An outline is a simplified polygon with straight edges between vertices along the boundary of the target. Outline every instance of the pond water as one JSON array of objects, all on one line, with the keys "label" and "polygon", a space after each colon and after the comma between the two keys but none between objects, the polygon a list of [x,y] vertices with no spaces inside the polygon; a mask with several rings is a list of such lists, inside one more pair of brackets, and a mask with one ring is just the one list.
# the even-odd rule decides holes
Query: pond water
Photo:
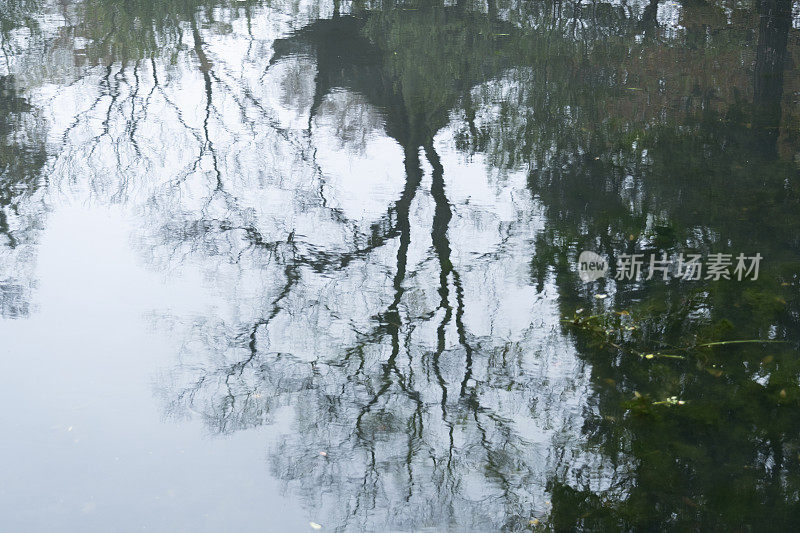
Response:
[{"label": "pond water", "polygon": [[416,0],[395,3],[179,0],[0,0],[0,530],[9,531],[285,531],[792,530],[800,527],[800,87],[800,14],[790,1],[599,2]]}]

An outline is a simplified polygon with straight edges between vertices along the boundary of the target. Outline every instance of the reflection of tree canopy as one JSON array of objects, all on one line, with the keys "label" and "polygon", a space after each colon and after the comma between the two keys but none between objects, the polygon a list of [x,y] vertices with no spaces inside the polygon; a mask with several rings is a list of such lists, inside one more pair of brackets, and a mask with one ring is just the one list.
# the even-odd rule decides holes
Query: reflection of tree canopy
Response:
[{"label": "reflection of tree canopy", "polygon": [[[217,434],[271,423],[287,405],[296,408],[295,426],[271,457],[272,470],[335,528],[415,529],[446,524],[473,530],[520,529],[547,515],[558,529],[728,528],[756,524],[762,507],[786,527],[796,518],[798,441],[786,431],[797,426],[798,376],[795,344],[701,350],[682,360],[642,360],[629,349],[656,350],[738,338],[797,339],[796,143],[792,108],[777,101],[797,84],[793,76],[778,76],[792,47],[784,2],[763,3],[761,20],[750,7],[683,3],[679,25],[659,26],[658,3],[636,5],[488,2],[486,12],[462,2],[446,7],[435,2],[317,7],[333,14],[289,34],[286,24],[275,31],[272,17],[295,7],[226,3],[90,1],[76,7],[65,44],[89,58],[74,82],[52,105],[70,106],[71,120],[51,126],[64,145],[54,160],[54,190],[134,205],[142,218],[141,245],[155,266],[204,268],[228,301],[228,308],[169,324],[186,335],[180,363],[159,388],[172,414],[196,413]],[[674,251],[687,247],[709,251],[760,251],[774,260],[761,282],[742,288],[731,283],[602,285],[609,306],[641,317],[633,333],[614,333],[614,345],[563,329],[558,318],[599,304],[570,268],[576,252],[592,248],[611,256],[630,249]],[[362,163],[378,141],[389,180],[384,197],[367,199],[330,146]],[[689,401],[682,410],[655,403],[674,395]],[[353,194],[365,204],[362,212],[346,200]]]},{"label": "reflection of tree canopy", "polygon": [[[599,88],[610,92],[597,99],[598,84],[585,82],[583,70],[564,61],[565,77],[577,81],[559,95],[569,97],[561,106],[543,98],[552,94],[535,69],[518,75],[517,107],[500,116],[486,114],[475,128],[478,148],[490,152],[495,161],[530,168],[530,186],[544,204],[547,223],[537,237],[534,277],[545,280],[556,266],[562,313],[571,315],[576,308],[629,310],[641,318],[636,334],[619,334],[603,348],[582,341],[578,350],[592,365],[592,382],[598,386],[597,404],[603,416],[585,426],[586,433],[612,458],[623,449],[638,461],[635,469],[624,476],[633,481],[624,501],[553,482],[553,521],[557,528],[616,529],[661,529],[665,527],[713,529],[756,527],[769,519],[778,529],[796,525],[800,466],[796,433],[798,392],[797,210],[796,127],[793,108],[780,102],[795,89],[786,86],[783,73],[791,15],[788,2],[764,2],[759,5],[759,41],[743,51],[728,31],[710,30],[702,42],[683,43],[701,47],[701,53],[648,79],[646,69],[628,65],[628,79],[623,82],[603,74],[602,61],[591,61],[601,74]],[[612,292],[611,305],[594,305],[570,267],[581,249],[600,250],[613,260],[618,253],[637,251],[677,253],[684,250],[761,252],[771,259],[759,282],[746,286],[732,282],[606,285],[599,292]],[[758,338],[788,340],[787,344],[707,348],[682,360],[655,358],[651,364],[631,353],[631,346],[646,352],[670,351],[704,342]],[[620,105],[637,99],[619,96],[623,88],[646,97],[649,108],[630,109]],[[724,54],[752,57],[754,69],[732,69]],[[676,395],[689,401],[687,408],[671,409],[654,402]],[[634,48],[633,61],[651,61],[646,39]],[[669,90],[671,83],[697,83],[690,91]],[[489,99],[494,95],[491,85],[474,93]],[[612,114],[597,113],[600,104],[615,106]],[[663,44],[656,53],[667,59],[673,52]],[[688,25],[686,37],[697,37]]]}]

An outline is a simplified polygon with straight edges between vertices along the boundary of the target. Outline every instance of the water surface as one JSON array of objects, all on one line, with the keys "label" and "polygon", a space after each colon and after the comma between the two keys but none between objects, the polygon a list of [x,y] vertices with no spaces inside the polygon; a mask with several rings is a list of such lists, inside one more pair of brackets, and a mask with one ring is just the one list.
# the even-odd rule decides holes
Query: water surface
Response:
[{"label": "water surface", "polygon": [[[310,531],[320,524],[323,531],[790,530],[800,525],[800,250],[798,90],[799,23],[789,2],[626,2],[410,1],[401,3],[242,1],[5,0],[0,5],[0,415],[4,453],[0,457],[0,526],[9,531]],[[626,255],[732,254],[731,279],[710,277],[615,279]],[[586,283],[579,275],[578,255],[586,249],[602,255],[611,267],[608,276]],[[758,278],[738,279],[732,269],[738,254],[762,256]]]}]

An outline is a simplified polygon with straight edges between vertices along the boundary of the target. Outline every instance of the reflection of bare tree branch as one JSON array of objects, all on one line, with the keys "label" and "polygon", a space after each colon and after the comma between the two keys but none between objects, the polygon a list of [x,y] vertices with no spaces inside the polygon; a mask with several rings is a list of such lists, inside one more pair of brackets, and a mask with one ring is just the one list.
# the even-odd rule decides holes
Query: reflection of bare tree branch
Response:
[{"label": "reflection of bare tree branch", "polygon": [[[450,111],[474,85],[508,67],[506,56],[458,76],[441,98],[406,92],[421,80],[395,78],[403,63],[364,36],[366,20],[340,14],[320,50],[345,30],[353,30],[345,55],[332,48],[321,55],[310,115],[324,116],[323,99],[331,88],[344,86],[365,94],[364,103],[386,110],[380,134],[395,139],[404,152],[405,184],[370,220],[353,219],[326,198],[328,192],[313,144],[315,132],[286,129],[253,84],[217,50],[217,36],[205,29],[212,10],[194,9],[183,15],[177,43],[186,35],[188,54],[180,54],[172,67],[154,59],[107,64],[95,104],[78,115],[64,136],[70,150],[62,159],[97,155],[96,176],[102,176],[103,161],[142,178],[133,184],[121,175],[114,199],[141,187],[146,224],[140,235],[155,265],[192,265],[233,275],[216,277],[222,293],[227,282],[232,316],[193,317],[177,324],[187,328],[180,364],[160,387],[169,415],[195,414],[216,434],[270,423],[280,407],[298,406],[297,429],[273,456],[274,471],[299,491],[309,506],[324,498],[337,526],[371,529],[380,521],[414,530],[427,524],[464,523],[491,530],[541,504],[542,487],[527,482],[546,468],[531,450],[532,407],[546,392],[532,385],[523,355],[544,349],[532,327],[513,340],[486,337],[470,331],[468,318],[486,298],[501,300],[491,262],[508,261],[515,246],[510,223],[498,246],[494,228],[469,228],[488,241],[482,248],[485,286],[472,275],[473,266],[459,266],[453,234],[470,221],[456,217],[432,135],[448,125]],[[429,17],[466,25],[458,37],[495,47],[491,32],[507,29],[491,3],[493,23],[486,25],[462,4],[458,9],[431,7],[414,21],[430,25]],[[185,81],[202,84],[195,115],[181,90]],[[569,425],[572,414],[552,407],[552,426]],[[426,164],[432,167],[430,196],[419,192]],[[479,107],[467,116],[474,137],[478,136]],[[246,46],[255,51],[253,31],[248,19]],[[177,149],[152,145],[176,139]],[[472,488],[478,483],[489,488],[476,495]],[[424,250],[430,234],[434,253]]]}]

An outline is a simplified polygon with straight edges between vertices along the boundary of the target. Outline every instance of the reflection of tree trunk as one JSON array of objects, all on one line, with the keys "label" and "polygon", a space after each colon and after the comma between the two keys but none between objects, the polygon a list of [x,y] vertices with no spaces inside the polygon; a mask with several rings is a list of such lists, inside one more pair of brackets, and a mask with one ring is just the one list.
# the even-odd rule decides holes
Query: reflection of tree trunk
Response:
[{"label": "reflection of tree trunk", "polygon": [[791,24],[791,2],[787,0],[760,0],[758,8],[760,19],[754,83],[754,107],[752,124],[761,149],[769,156],[775,156],[781,116],[781,100],[783,89],[783,71],[786,58],[788,34]]},{"label": "reflection of tree trunk", "polygon": [[395,208],[397,228],[400,234],[400,239],[397,257],[397,268],[393,284],[395,291],[395,298],[389,308],[390,313],[395,315],[404,291],[404,287],[407,265],[407,257],[411,239],[410,207],[422,178],[422,172],[419,159],[418,148],[414,147],[406,147],[405,155],[406,185],[402,194],[396,203]]},{"label": "reflection of tree trunk", "polygon": [[469,130],[470,134],[471,150],[473,154],[477,151],[478,137],[478,131],[475,123],[476,113],[470,92],[467,91],[464,101],[464,107]]},{"label": "reflection of tree trunk", "polygon": [[444,189],[443,168],[431,142],[426,142],[425,149],[427,158],[433,169],[432,176],[431,193],[435,202],[435,209],[431,234],[432,241],[440,266],[438,293],[440,297],[439,309],[444,309],[444,315],[437,331],[437,348],[433,358],[434,370],[441,392],[441,405],[443,421],[450,426],[450,430],[452,433],[452,426],[446,422],[447,386],[440,369],[440,359],[446,348],[446,329],[453,315],[453,311],[449,301],[449,277],[453,269],[450,257],[451,249],[447,233],[452,214]]},{"label": "reflection of tree trunk", "polygon": [[199,32],[199,28],[195,17],[192,17],[190,22],[193,36],[194,50],[200,64],[200,69],[204,76],[207,90],[211,83],[209,74],[211,70],[211,63],[202,47],[203,42]]},{"label": "reflection of tree trunk", "polygon": [[[389,389],[392,383],[391,374],[394,373],[398,378],[398,384],[408,396],[418,404],[418,409],[422,409],[419,395],[408,389],[397,367],[397,358],[400,352],[400,337],[401,321],[398,309],[405,290],[404,286],[407,270],[408,254],[411,238],[410,208],[422,178],[422,171],[419,159],[418,147],[410,144],[404,148],[405,154],[406,184],[402,194],[395,204],[395,210],[400,239],[397,257],[397,265],[393,285],[395,292],[394,299],[384,314],[380,315],[380,319],[391,340],[392,351],[383,369],[381,379],[382,385],[376,394],[362,407],[356,422],[356,434],[361,439],[366,439],[362,429],[362,419]],[[369,442],[370,447],[375,443]]]},{"label": "reflection of tree trunk", "polygon": [[446,314],[439,332],[439,338],[440,354],[444,347],[444,328],[452,315],[453,309],[449,302],[449,279],[452,274],[456,297],[456,328],[459,342],[465,350],[465,373],[462,381],[461,394],[464,395],[472,370],[472,349],[466,339],[466,329],[463,322],[464,308],[463,290],[459,274],[452,264],[450,242],[447,234],[452,215],[452,211],[446,195],[443,176],[444,170],[439,157],[434,148],[432,138],[424,146],[427,158],[433,169],[432,178],[431,193],[435,202],[435,209],[431,237],[440,265],[440,308],[444,309]]},{"label": "reflection of tree trunk", "polygon": [[211,75],[212,69],[212,65],[203,48],[203,43],[195,16],[191,18],[191,27],[193,36],[194,50],[198,58],[200,69],[203,75],[206,99],[205,115],[203,123],[203,127],[205,138],[205,147],[211,155],[214,170],[216,176],[218,189],[222,188],[222,178],[213,144],[210,137],[209,126],[210,115],[213,104],[213,93]]},{"label": "reflection of tree trunk", "polygon": [[644,8],[639,26],[641,30],[647,38],[652,38],[655,34],[658,27],[657,13],[659,0],[650,0],[649,4]]},{"label": "reflection of tree trunk", "polygon": [[499,21],[498,11],[497,7],[496,0],[487,0],[487,12],[490,20],[494,22]]}]

